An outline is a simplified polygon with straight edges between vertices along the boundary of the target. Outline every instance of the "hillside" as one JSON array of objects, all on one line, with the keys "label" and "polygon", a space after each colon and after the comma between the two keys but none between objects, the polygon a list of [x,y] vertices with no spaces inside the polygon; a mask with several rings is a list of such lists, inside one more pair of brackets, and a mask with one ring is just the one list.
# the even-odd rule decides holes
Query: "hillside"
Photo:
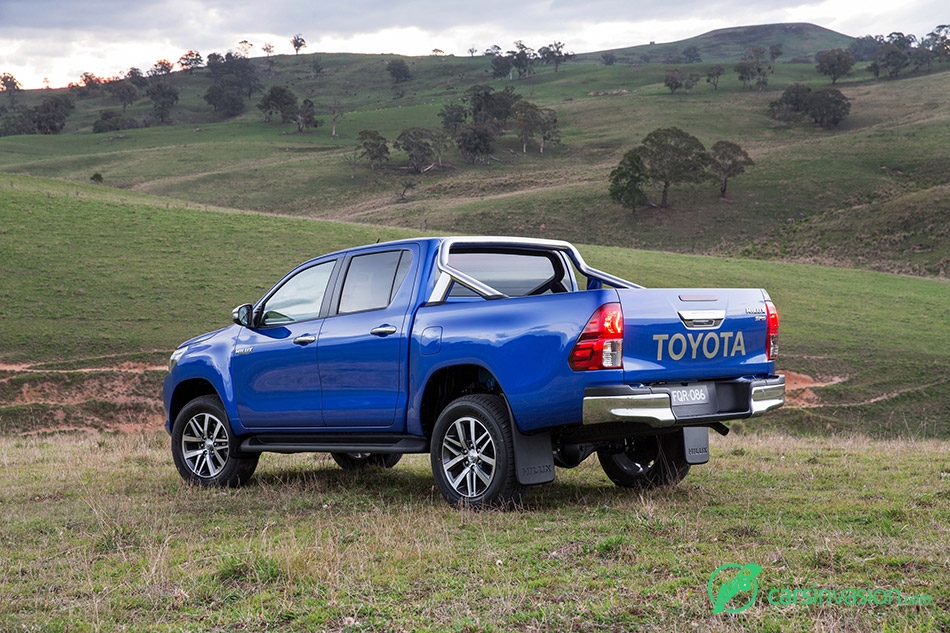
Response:
[{"label": "hillside", "polygon": [[[420,232],[205,208],[169,199],[93,185],[2,175],[0,183],[0,433],[39,430],[55,421],[65,428],[112,428],[122,424],[160,424],[159,384],[169,352],[184,339],[228,324],[233,306],[256,300],[292,266],[312,256],[353,245],[414,235]],[[950,322],[940,317],[950,306],[950,285],[945,281],[804,265],[670,254],[584,245],[584,256],[592,265],[651,287],[765,287],[779,308],[782,317],[779,371],[795,376],[791,394],[797,405],[745,424],[753,429],[765,424],[788,430],[895,436],[947,436],[946,415],[950,402]]]},{"label": "hillside", "polygon": [[[847,49],[855,38],[816,25],[805,23],[784,23],[776,24],[734,27],[714,30],[688,39],[666,43],[653,43],[606,51],[615,54],[618,58],[640,63],[644,55],[654,62],[663,62],[681,55],[683,50],[691,45],[697,47],[704,62],[723,61],[738,61],[750,48],[759,47],[768,50],[770,46],[779,45],[782,51],[781,61],[804,60],[809,64],[817,52],[836,48]],[[599,57],[601,53],[585,55],[590,58]]]},{"label": "hillside", "polygon": [[[318,54],[255,59],[264,87],[283,86],[323,107],[337,99],[345,112],[332,137],[329,124],[299,134],[294,126],[263,122],[255,93],[243,114],[225,119],[202,99],[212,81],[208,69],[171,75],[181,97],[171,114],[174,123],[107,134],[90,133],[100,111],[121,109],[104,91],[74,94],[76,107],[63,134],[0,138],[0,171],[86,182],[98,172],[106,187],[170,197],[186,203],[316,219],[339,220],[430,231],[508,234],[565,238],[576,242],[695,253],[791,259],[923,275],[947,276],[948,237],[934,228],[949,225],[947,197],[950,180],[950,73],[939,63],[933,72],[877,81],[860,68],[836,85],[852,101],[851,115],[834,131],[822,130],[807,120],[779,121],[768,117],[768,106],[789,84],[829,85],[811,64],[783,63],[781,57],[763,93],[743,89],[735,74],[725,73],[716,89],[702,82],[689,94],[673,94],[664,86],[665,64],[605,66],[594,59],[580,59],[560,67],[540,66],[536,75],[522,80],[492,80],[488,58],[406,57],[413,79],[397,85],[385,70],[391,55]],[[441,107],[460,103],[466,88],[485,83],[497,91],[510,87],[526,99],[557,112],[562,143],[524,152],[512,132],[500,138],[489,164],[472,165],[452,149],[425,175],[409,174],[406,155],[391,148],[391,161],[376,169],[346,163],[361,130],[377,130],[391,143],[407,127],[439,128]],[[757,164],[730,182],[728,200],[720,200],[715,185],[673,186],[670,209],[643,207],[633,215],[610,201],[605,181],[622,156],[653,129],[672,126],[683,128],[709,147],[718,140],[732,140],[746,149]],[[790,32],[798,45],[819,48],[834,44],[833,33],[807,24],[723,29],[699,37],[708,45],[738,51],[752,42]],[[128,107],[127,116],[141,120],[151,115],[151,102],[142,96]],[[36,91],[22,95],[26,105],[37,103],[49,93]]]}]

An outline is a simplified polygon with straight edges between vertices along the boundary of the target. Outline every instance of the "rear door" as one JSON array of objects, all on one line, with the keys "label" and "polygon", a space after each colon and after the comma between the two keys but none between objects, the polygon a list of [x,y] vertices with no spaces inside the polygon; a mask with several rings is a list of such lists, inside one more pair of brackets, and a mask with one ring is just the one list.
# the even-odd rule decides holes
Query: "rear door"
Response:
[{"label": "rear door", "polygon": [[419,249],[415,244],[355,254],[345,261],[331,315],[323,322],[318,341],[317,354],[323,401],[323,418],[325,426],[350,429],[358,427],[375,428],[392,427],[396,421],[396,411],[404,409],[406,401],[409,314],[417,285],[415,281],[419,267]]}]

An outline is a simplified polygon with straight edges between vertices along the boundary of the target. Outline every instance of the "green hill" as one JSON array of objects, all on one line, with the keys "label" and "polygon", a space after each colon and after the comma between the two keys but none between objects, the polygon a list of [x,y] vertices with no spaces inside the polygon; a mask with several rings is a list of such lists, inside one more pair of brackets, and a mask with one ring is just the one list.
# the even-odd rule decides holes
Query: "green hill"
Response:
[{"label": "green hill", "polygon": [[[604,65],[593,55],[555,68],[541,65],[528,79],[492,79],[488,57],[317,54],[254,59],[263,89],[281,85],[316,103],[325,124],[329,116],[321,107],[338,101],[344,113],[334,137],[329,124],[297,134],[296,126],[263,121],[255,92],[243,113],[230,119],[215,112],[203,97],[213,80],[207,68],[170,75],[181,96],[171,113],[172,123],[99,135],[90,132],[101,111],[122,109],[104,90],[29,91],[19,96],[26,107],[52,95],[71,95],[76,105],[63,133],[51,136],[0,137],[0,171],[84,182],[99,173],[105,187],[169,197],[187,204],[441,232],[491,233],[562,238],[584,243],[706,254],[813,261],[912,274],[946,276],[949,239],[940,228],[950,224],[947,197],[950,180],[950,74],[941,63],[931,72],[906,72],[896,79],[876,81],[861,67],[836,85],[851,101],[851,114],[834,130],[823,130],[805,119],[782,121],[769,117],[768,106],[789,85],[800,82],[816,88],[831,85],[810,63],[787,63],[788,59],[847,42],[839,34],[811,25],[788,24],[718,30],[676,44],[700,43],[716,55],[739,57],[748,46],[779,42],[784,50],[763,92],[748,91],[729,70],[716,88],[702,82],[689,93],[672,94],[664,85],[664,64]],[[406,154],[392,149],[391,160],[376,169],[347,162],[361,130],[377,130],[391,142],[408,127],[439,128],[441,107],[461,103],[466,90],[477,83],[515,91],[526,99],[557,112],[562,141],[540,154],[534,145],[526,153],[512,131],[499,139],[489,163],[472,165],[452,148],[426,174],[409,174]],[[643,207],[633,214],[610,201],[605,181],[622,156],[655,128],[679,126],[710,147],[717,139],[737,142],[750,153],[756,165],[730,182],[728,200],[720,200],[715,184],[673,186],[670,209]],[[408,62],[413,79],[396,84],[385,68],[394,58]],[[151,102],[142,92],[125,115],[142,122],[152,114]],[[706,63],[692,66],[703,73]]]},{"label": "green hill", "polygon": [[[681,56],[684,49],[691,46],[697,47],[704,62],[721,61],[739,61],[751,48],[758,47],[768,50],[774,44],[781,48],[783,61],[800,60],[810,63],[817,52],[838,48],[847,50],[855,38],[818,26],[806,23],[783,23],[777,24],[735,27],[714,30],[688,39],[667,43],[652,43],[608,51],[622,59],[638,62],[645,56],[653,62],[663,63]],[[599,57],[601,52],[585,56],[592,58]]]}]

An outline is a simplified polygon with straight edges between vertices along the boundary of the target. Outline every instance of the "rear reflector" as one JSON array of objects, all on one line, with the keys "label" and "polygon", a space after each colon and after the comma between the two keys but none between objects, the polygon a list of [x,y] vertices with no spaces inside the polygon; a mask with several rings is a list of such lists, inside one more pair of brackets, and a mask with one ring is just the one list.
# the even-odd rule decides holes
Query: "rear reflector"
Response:
[{"label": "rear reflector", "polygon": [[623,333],[624,325],[622,309],[620,303],[609,303],[603,305],[592,315],[571,352],[569,362],[572,369],[578,371],[621,368],[623,361]]}]

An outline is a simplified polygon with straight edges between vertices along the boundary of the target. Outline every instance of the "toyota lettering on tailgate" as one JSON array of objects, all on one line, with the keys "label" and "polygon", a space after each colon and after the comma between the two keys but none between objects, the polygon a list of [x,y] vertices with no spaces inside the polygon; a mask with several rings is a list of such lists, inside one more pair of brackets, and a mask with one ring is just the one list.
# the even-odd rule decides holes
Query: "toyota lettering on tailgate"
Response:
[{"label": "toyota lettering on tailgate", "polygon": [[657,361],[663,361],[665,357],[677,361],[687,356],[691,359],[697,359],[701,355],[708,359],[742,356],[746,356],[746,351],[743,332],[723,331],[719,332],[689,333],[685,334],[679,333],[671,335],[667,334],[659,334],[653,335],[653,340],[657,342]]}]

